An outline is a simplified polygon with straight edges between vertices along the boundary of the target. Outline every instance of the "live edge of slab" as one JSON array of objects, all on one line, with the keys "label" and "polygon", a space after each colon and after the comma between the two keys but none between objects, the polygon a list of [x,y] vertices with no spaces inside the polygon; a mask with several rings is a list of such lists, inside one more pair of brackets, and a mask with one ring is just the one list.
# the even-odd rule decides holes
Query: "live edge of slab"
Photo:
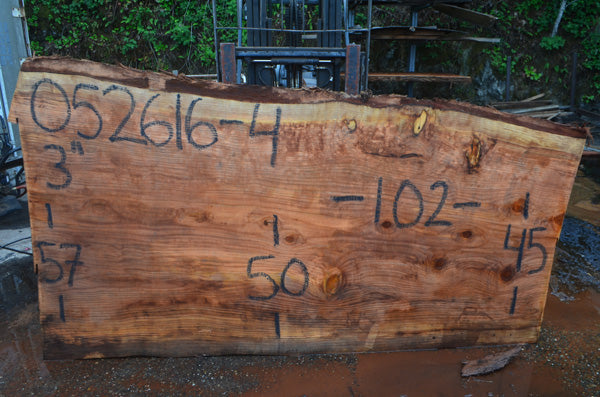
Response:
[{"label": "live edge of slab", "polygon": [[35,262],[39,275],[39,298],[46,359],[137,355],[256,354],[363,351],[535,342],[542,318],[554,250],[585,140],[582,130],[456,102],[415,100],[397,96],[355,97],[321,91],[297,91],[193,81],[168,75],[63,58],[36,58],[24,62],[9,117],[20,126],[26,170]]}]

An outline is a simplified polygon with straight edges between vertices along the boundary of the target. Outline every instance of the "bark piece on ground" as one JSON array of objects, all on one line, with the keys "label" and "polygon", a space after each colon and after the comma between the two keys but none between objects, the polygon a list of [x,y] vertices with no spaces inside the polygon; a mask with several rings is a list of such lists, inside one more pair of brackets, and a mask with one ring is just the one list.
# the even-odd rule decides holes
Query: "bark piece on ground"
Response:
[{"label": "bark piece on ground", "polygon": [[465,361],[462,369],[461,374],[464,377],[488,374],[503,368],[509,363],[511,359],[518,355],[525,345],[521,344],[507,351],[499,353],[488,355],[480,359]]}]

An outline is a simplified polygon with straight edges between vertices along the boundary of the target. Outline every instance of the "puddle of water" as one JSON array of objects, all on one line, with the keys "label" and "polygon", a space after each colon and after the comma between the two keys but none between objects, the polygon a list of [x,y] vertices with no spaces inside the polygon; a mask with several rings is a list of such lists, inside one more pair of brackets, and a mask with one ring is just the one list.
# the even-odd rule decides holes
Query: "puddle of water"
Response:
[{"label": "puddle of water", "polygon": [[564,220],[560,238],[560,242],[565,245],[580,258],[590,264],[595,271],[600,271],[600,241],[600,227],[579,219],[570,217],[566,217]]},{"label": "puddle of water", "polygon": [[576,218],[566,217],[563,223],[560,239],[557,245],[557,252],[553,266],[552,277],[550,287],[555,294],[561,291],[565,292],[563,299],[569,299],[568,294],[582,292],[591,287],[600,293],[600,227]]},{"label": "puddle of water", "polygon": [[556,296],[548,295],[544,316],[544,325],[549,326],[566,331],[575,331],[581,329],[593,329],[600,326],[600,293],[593,290],[587,290],[574,296],[572,301],[566,302],[562,302]]}]

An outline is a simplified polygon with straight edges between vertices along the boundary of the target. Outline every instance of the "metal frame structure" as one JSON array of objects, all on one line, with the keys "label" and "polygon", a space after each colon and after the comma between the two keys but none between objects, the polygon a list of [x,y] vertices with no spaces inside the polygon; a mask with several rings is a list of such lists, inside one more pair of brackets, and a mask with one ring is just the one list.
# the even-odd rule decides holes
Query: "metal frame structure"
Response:
[{"label": "metal frame structure", "polygon": [[[459,81],[471,81],[468,76],[416,73],[417,43],[424,40],[467,40],[497,43],[497,39],[468,37],[462,32],[451,32],[443,29],[429,28],[439,34],[434,37],[422,35],[428,28],[418,28],[418,12],[431,6],[443,13],[481,25],[493,20],[492,16],[461,8],[453,5],[467,3],[472,0],[237,0],[237,27],[218,27],[217,22],[215,0],[213,0],[213,14],[215,45],[219,81],[241,84],[243,67],[247,83],[267,86],[280,85],[297,88],[304,87],[304,74],[308,69],[314,78],[311,82],[313,86],[340,91],[343,78],[346,92],[355,95],[368,88],[370,51],[373,28],[372,19],[374,5],[393,5],[410,7],[411,18],[410,27],[405,27],[410,33],[394,38],[394,31],[386,33],[391,37],[382,37],[380,27],[374,39],[408,40],[409,48],[407,73],[391,73],[386,78],[396,78],[407,82],[407,93],[411,98],[414,94],[414,84],[426,75],[436,82],[454,82],[459,77],[465,77]],[[367,27],[354,27],[354,12],[357,6],[367,6]],[[219,42],[219,32],[225,30],[237,30],[237,44]],[[318,23],[307,27],[306,20],[309,7],[319,7]],[[309,36],[316,40],[315,44],[307,47],[305,39]],[[362,48],[354,43],[352,39],[358,39],[363,44]],[[278,32],[280,45],[274,44]],[[243,31],[248,35],[245,45]],[[386,27],[397,30],[404,27]],[[381,77],[381,74],[375,74],[372,78]]]},{"label": "metal frame structure", "polygon": [[[366,71],[368,56],[361,54],[359,46],[350,42],[350,34],[366,29],[349,29],[350,13],[348,0],[237,0],[237,27],[218,27],[216,15],[216,1],[212,0],[215,43],[219,82],[240,83],[243,63],[247,64],[246,77],[248,83],[262,85],[279,85],[284,81],[286,86],[299,88],[304,86],[303,73],[309,70],[316,82],[315,86],[335,90],[341,90],[341,70],[345,70],[345,91],[356,96],[366,85]],[[305,22],[305,11],[308,6],[319,6],[318,29],[307,28]],[[218,32],[224,30],[237,30],[237,44],[220,43]],[[282,32],[285,38],[285,47],[276,47],[273,38],[275,32]],[[275,29],[273,18],[273,6],[279,6],[278,13],[281,27]],[[316,41],[317,46],[305,47],[304,40],[309,36]],[[247,31],[247,46],[243,45],[243,31]],[[247,26],[243,26],[245,14]],[[280,78],[283,73],[286,79]]]}]

